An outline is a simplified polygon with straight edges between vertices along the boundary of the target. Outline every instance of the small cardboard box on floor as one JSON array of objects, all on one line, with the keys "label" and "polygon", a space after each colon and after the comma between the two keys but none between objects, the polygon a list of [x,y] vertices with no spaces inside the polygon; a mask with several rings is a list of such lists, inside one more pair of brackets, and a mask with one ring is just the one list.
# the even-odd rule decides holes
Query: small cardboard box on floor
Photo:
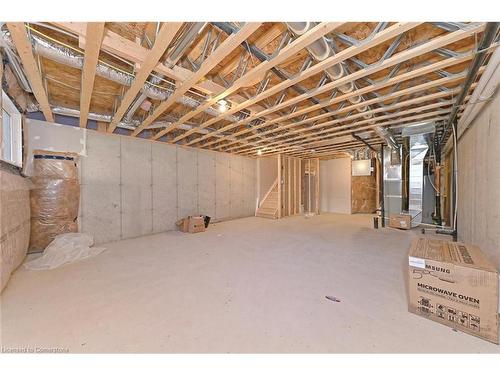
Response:
[{"label": "small cardboard box on floor", "polygon": [[176,224],[182,232],[196,233],[205,231],[205,224],[204,217],[202,216],[189,216],[186,218],[180,219],[180,220],[176,222]]},{"label": "small cardboard box on floor", "polygon": [[391,214],[390,217],[389,221],[389,225],[391,228],[404,229],[406,230],[411,229],[411,225],[412,217],[410,214]]},{"label": "small cardboard box on floor", "polygon": [[416,314],[459,330],[498,344],[499,275],[494,265],[486,259],[478,247],[455,242],[418,238],[412,244],[409,251],[409,311]]}]

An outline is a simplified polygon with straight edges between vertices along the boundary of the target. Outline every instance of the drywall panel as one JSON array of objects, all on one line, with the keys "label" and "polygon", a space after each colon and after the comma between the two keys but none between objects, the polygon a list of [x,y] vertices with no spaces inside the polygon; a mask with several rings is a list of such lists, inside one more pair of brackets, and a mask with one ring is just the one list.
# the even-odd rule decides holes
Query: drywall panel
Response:
[{"label": "drywall panel", "polygon": [[179,147],[177,151],[177,161],[178,191],[177,189],[178,197],[178,217],[180,218],[192,215],[198,215],[198,185],[197,150],[193,149]]},{"label": "drywall panel", "polygon": [[153,217],[153,232],[155,233],[175,229],[175,223],[178,219],[177,214],[177,146],[169,145],[163,145],[156,143],[152,143],[152,176],[153,184],[152,193],[153,209],[152,213]]},{"label": "drywall panel", "polygon": [[236,218],[244,216],[244,212],[243,199],[244,195],[243,190],[243,168],[242,157],[234,155],[230,157],[230,215],[232,218]]},{"label": "drywall panel", "polygon": [[44,150],[66,152],[73,152],[82,155],[86,155],[86,144],[87,130],[79,127],[75,127],[45,122],[40,120],[26,119],[27,136],[28,135],[26,144],[28,157],[24,169],[24,173],[30,177],[32,173],[33,153],[34,150]]},{"label": "drywall panel", "polygon": [[222,220],[230,218],[230,155],[222,153],[217,153],[216,158],[216,220]]},{"label": "drywall panel", "polygon": [[323,161],[320,161],[320,210],[323,212],[342,213],[351,214],[351,158],[340,158]]},{"label": "drywall panel", "polygon": [[210,216],[210,217],[215,219],[216,213],[216,159],[216,155],[212,152],[202,150],[198,150],[198,208],[199,214]]},{"label": "drywall panel", "polygon": [[87,140],[87,155],[81,158],[81,168],[80,175],[81,195],[79,220],[81,232],[92,234],[97,244],[121,239],[121,188],[120,184],[121,178],[120,169],[120,138],[104,136],[94,132],[89,132]]},{"label": "drywall panel", "polygon": [[150,142],[124,137],[120,137],[121,143],[121,165],[122,211],[122,238],[129,238],[149,234],[153,232],[152,198],[152,178],[151,169],[152,143]]},{"label": "drywall panel", "polygon": [[459,139],[458,150],[458,233],[459,240],[479,246],[496,265],[500,268],[500,169],[498,165],[498,151],[500,147],[500,95],[497,94],[495,98],[483,108],[471,125],[470,129]]}]

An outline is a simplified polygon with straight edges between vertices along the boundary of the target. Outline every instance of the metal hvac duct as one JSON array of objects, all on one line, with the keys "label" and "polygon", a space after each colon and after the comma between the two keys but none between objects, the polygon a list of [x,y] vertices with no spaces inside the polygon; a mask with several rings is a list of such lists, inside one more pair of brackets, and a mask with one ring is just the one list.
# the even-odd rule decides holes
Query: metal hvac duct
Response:
[{"label": "metal hvac duct", "polygon": [[[170,51],[164,63],[170,67],[174,66],[182,56],[185,51],[188,47],[204,28],[207,23],[203,22],[195,22],[197,23],[192,23],[187,31],[181,38],[179,42],[172,51]],[[148,96],[144,91],[132,102],[124,116],[126,121],[130,121],[140,106]],[[151,90],[155,91],[156,87],[152,85],[158,85],[164,77],[163,75],[156,76],[156,75],[151,78]]]},{"label": "metal hvac duct", "polygon": [[[68,108],[60,106],[53,106],[51,109],[53,113],[66,116],[80,118],[80,111],[75,109]],[[112,120],[112,115],[101,114],[89,112],[88,117],[91,120],[110,123]],[[191,130],[195,128],[198,133],[203,134],[207,134],[215,130],[211,128],[197,129],[196,126],[191,125],[187,124],[181,124],[178,128],[185,130]],[[116,126],[118,127],[131,130],[135,130],[140,123],[138,120],[134,120],[131,122],[121,122]],[[147,129],[163,128],[168,126],[174,122],[172,121],[159,121],[154,123],[147,127]],[[29,107],[31,112],[39,111],[39,105]],[[222,137],[230,134],[225,132],[220,134],[215,134],[216,137]]]},{"label": "metal hvac duct", "polygon": [[[50,60],[72,67],[82,70],[84,58],[68,48],[54,43],[32,34],[30,37],[33,46],[34,52]],[[130,86],[134,78],[132,74],[125,73],[114,68],[99,62],[96,68],[96,74],[102,77],[118,83],[125,86]],[[154,86],[153,84],[146,82],[141,90],[147,97],[161,101],[165,100],[171,95],[172,91]],[[1,30],[0,35],[0,42],[9,48],[13,51],[16,49],[8,30]],[[182,96],[176,102],[192,108],[196,107],[201,104],[196,100],[188,96]],[[220,114],[216,109],[209,107],[204,111],[212,116],[216,116]],[[229,115],[224,118],[234,123],[240,120],[235,115]]]},{"label": "metal hvac duct", "polygon": [[[306,48],[312,57],[317,61],[322,61],[330,57],[335,55],[335,53],[328,43],[325,37],[322,37],[312,43]],[[286,24],[289,30],[298,36],[302,35],[311,29],[316,25],[314,22],[287,22]],[[378,126],[374,129],[379,136],[383,138],[392,149],[398,149],[399,145],[390,131],[382,127]],[[325,71],[332,81],[337,80],[349,74],[340,63],[327,68]],[[345,94],[351,92],[356,88],[352,81],[338,87],[338,90]],[[362,96],[358,95],[348,98],[348,100],[354,104],[360,104],[363,100]],[[370,108],[366,105],[356,108],[358,112],[366,112]],[[368,120],[374,116],[371,114],[367,114],[363,117]],[[372,123],[376,123],[374,119]]]}]

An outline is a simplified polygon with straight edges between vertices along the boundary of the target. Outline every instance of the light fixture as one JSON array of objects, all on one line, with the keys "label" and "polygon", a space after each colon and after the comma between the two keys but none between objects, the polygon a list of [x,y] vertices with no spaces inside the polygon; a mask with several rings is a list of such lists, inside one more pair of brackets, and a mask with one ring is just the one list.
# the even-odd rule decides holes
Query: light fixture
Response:
[{"label": "light fixture", "polygon": [[260,155],[258,156],[262,155],[262,150],[259,149],[257,152],[257,155]]},{"label": "light fixture", "polygon": [[229,102],[227,100],[223,99],[222,99],[217,102],[218,106],[218,110],[221,112],[226,112],[228,110],[229,106]]}]

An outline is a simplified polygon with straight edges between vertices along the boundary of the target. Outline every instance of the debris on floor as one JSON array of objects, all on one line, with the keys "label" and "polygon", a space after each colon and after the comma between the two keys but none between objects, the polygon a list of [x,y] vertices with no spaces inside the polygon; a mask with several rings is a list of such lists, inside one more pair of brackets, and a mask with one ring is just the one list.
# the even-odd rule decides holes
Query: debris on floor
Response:
[{"label": "debris on floor", "polygon": [[325,298],[334,302],[341,302],[341,300],[335,297],[331,296],[324,296],[327,297]]},{"label": "debris on floor", "polygon": [[94,241],[93,236],[83,233],[64,233],[56,236],[54,240],[47,246],[42,256],[25,263],[24,267],[31,270],[48,270],[57,268],[63,265],[75,262],[84,259],[95,256],[103,252],[106,249],[102,247],[92,247]]}]

